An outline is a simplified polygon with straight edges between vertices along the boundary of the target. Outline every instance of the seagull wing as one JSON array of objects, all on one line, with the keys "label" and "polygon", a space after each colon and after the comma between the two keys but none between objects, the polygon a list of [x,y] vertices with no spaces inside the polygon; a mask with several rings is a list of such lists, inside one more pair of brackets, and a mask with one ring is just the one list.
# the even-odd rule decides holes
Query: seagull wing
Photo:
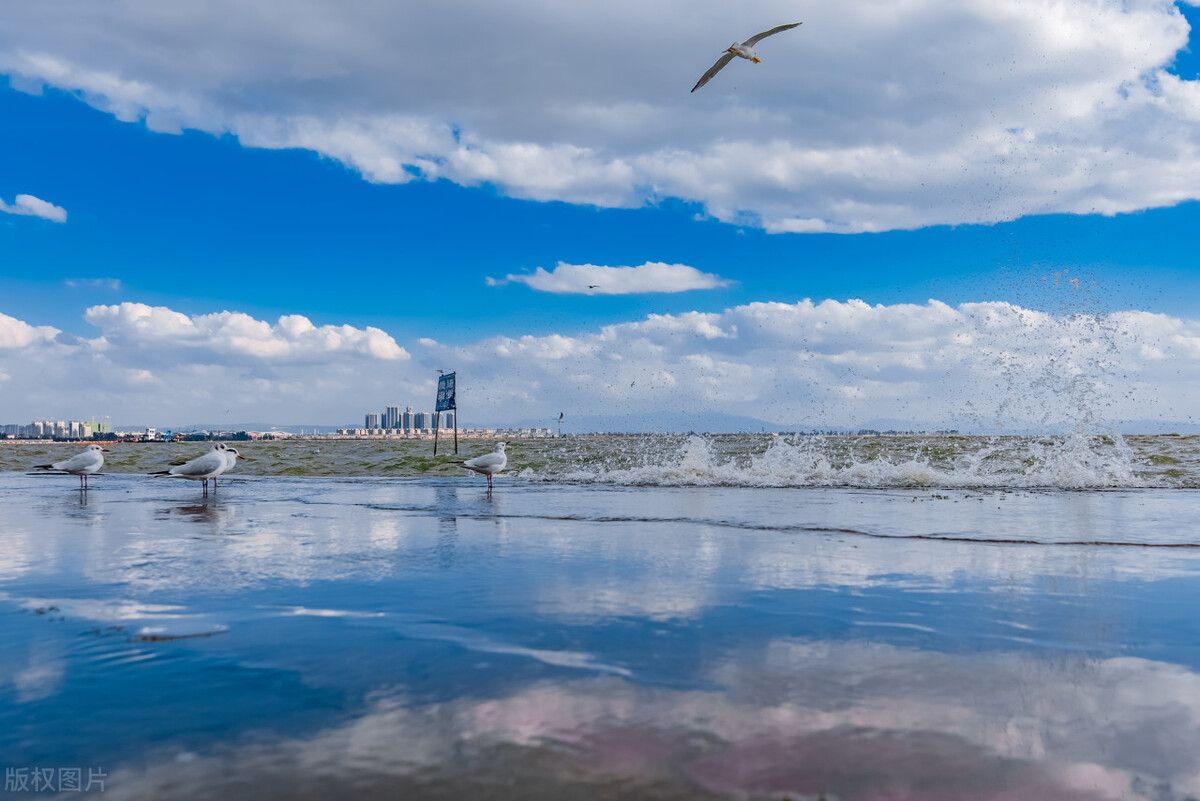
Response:
[{"label": "seagull wing", "polygon": [[463,463],[463,466],[478,472],[499,472],[505,468],[507,461],[507,456],[502,452],[493,452],[474,458]]},{"label": "seagull wing", "polygon": [[723,68],[727,65],[734,56],[730,53],[726,53],[721,56],[709,70],[703,74],[691,91],[692,93],[704,85]]},{"label": "seagull wing", "polygon": [[96,461],[103,463],[103,458],[101,454],[91,451],[86,451],[75,455],[66,460],[54,463],[53,468],[57,470],[62,470],[67,472],[88,470],[96,467]]},{"label": "seagull wing", "polygon": [[758,42],[765,38],[780,32],[796,27],[802,23],[797,22],[778,26],[767,31],[759,33],[745,40],[742,44],[749,47],[753,47]]},{"label": "seagull wing", "polygon": [[224,465],[224,456],[220,452],[210,451],[177,467],[172,468],[168,473],[172,476],[190,478],[201,477],[210,475]]}]

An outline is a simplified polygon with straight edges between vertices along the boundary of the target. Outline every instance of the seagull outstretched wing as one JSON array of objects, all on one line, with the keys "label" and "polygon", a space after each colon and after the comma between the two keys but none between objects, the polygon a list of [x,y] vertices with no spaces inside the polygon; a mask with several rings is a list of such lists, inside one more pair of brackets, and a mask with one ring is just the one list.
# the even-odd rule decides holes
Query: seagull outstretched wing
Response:
[{"label": "seagull outstretched wing", "polygon": [[753,47],[758,42],[765,38],[780,32],[796,27],[802,23],[797,22],[778,26],[769,30],[757,34],[745,40],[742,44],[749,47]]},{"label": "seagull outstretched wing", "polygon": [[709,70],[705,72],[696,84],[691,91],[693,92],[703,86],[734,58],[733,53],[726,53],[721,56]]}]

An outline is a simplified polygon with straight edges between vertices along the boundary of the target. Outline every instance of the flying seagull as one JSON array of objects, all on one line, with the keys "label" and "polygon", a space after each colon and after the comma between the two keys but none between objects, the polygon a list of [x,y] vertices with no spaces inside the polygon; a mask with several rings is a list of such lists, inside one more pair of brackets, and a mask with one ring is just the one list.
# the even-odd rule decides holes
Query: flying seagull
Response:
[{"label": "flying seagull", "polygon": [[761,62],[752,49],[754,45],[765,38],[785,30],[796,27],[802,23],[797,22],[778,26],[769,30],[757,34],[740,43],[733,43],[716,62],[698,81],[691,91],[694,92],[710,80],[736,56],[750,60],[755,63]]},{"label": "flying seagull", "polygon": [[37,465],[34,469],[58,471],[80,477],[80,489],[87,489],[87,479],[88,475],[98,472],[104,464],[104,453],[109,451],[98,444],[90,444],[84,451],[65,460],[45,465]]},{"label": "flying seagull", "polygon": [[507,463],[507,457],[505,453],[507,442],[498,442],[492,452],[458,463],[465,468],[486,476],[489,492],[492,488],[492,478],[493,474],[503,471]]}]

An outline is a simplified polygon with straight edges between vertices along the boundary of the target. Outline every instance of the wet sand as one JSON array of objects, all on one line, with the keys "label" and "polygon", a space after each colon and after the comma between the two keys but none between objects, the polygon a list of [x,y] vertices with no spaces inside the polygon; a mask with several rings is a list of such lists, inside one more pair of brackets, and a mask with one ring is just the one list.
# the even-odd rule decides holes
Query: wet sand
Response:
[{"label": "wet sand", "polygon": [[523,798],[1164,799],[1200,794],[1200,633],[1193,614],[1200,592],[1200,554],[1192,538],[1200,494],[1186,489],[1082,492],[624,487],[550,484],[505,477],[490,496],[473,477],[386,479],[230,476],[205,500],[194,483],[101,473],[82,494],[72,478],[0,473],[0,637],[0,749],[6,769],[67,768],[103,772],[104,798]]}]

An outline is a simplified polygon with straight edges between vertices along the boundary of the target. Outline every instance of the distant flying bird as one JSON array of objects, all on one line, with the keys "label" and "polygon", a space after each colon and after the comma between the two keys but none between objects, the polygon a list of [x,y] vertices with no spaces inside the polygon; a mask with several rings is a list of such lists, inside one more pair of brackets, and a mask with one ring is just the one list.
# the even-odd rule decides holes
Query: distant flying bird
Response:
[{"label": "distant flying bird", "polygon": [[560,411],[560,415],[558,417],[558,422],[562,422],[564,417],[564,413]]},{"label": "distant flying bird", "polygon": [[708,82],[736,56],[750,60],[755,63],[761,62],[752,49],[754,45],[765,38],[785,30],[796,27],[802,23],[797,22],[778,26],[769,30],[750,37],[740,44],[735,42],[726,51],[700,79],[690,92],[694,92]]},{"label": "distant flying bird", "polygon": [[600,286],[598,285],[588,285],[587,288],[590,289],[598,288]]},{"label": "distant flying bird", "polygon": [[492,476],[496,473],[503,471],[507,463],[507,457],[505,453],[507,442],[498,442],[492,452],[458,463],[465,468],[484,475],[487,479],[489,492],[492,488]]},{"label": "distant flying bird", "polygon": [[230,469],[230,461],[227,457],[228,446],[223,443],[214,443],[208,452],[183,464],[172,467],[168,470],[156,472],[151,475],[202,481],[204,490],[204,497],[208,495],[208,480],[212,477],[215,491],[216,477]]},{"label": "distant flying bird", "polygon": [[79,476],[81,489],[87,489],[87,476],[98,472],[104,464],[104,458],[103,453],[110,452],[97,444],[91,444],[83,451],[65,460],[45,465],[37,465],[34,469],[59,471],[63,473]]}]

